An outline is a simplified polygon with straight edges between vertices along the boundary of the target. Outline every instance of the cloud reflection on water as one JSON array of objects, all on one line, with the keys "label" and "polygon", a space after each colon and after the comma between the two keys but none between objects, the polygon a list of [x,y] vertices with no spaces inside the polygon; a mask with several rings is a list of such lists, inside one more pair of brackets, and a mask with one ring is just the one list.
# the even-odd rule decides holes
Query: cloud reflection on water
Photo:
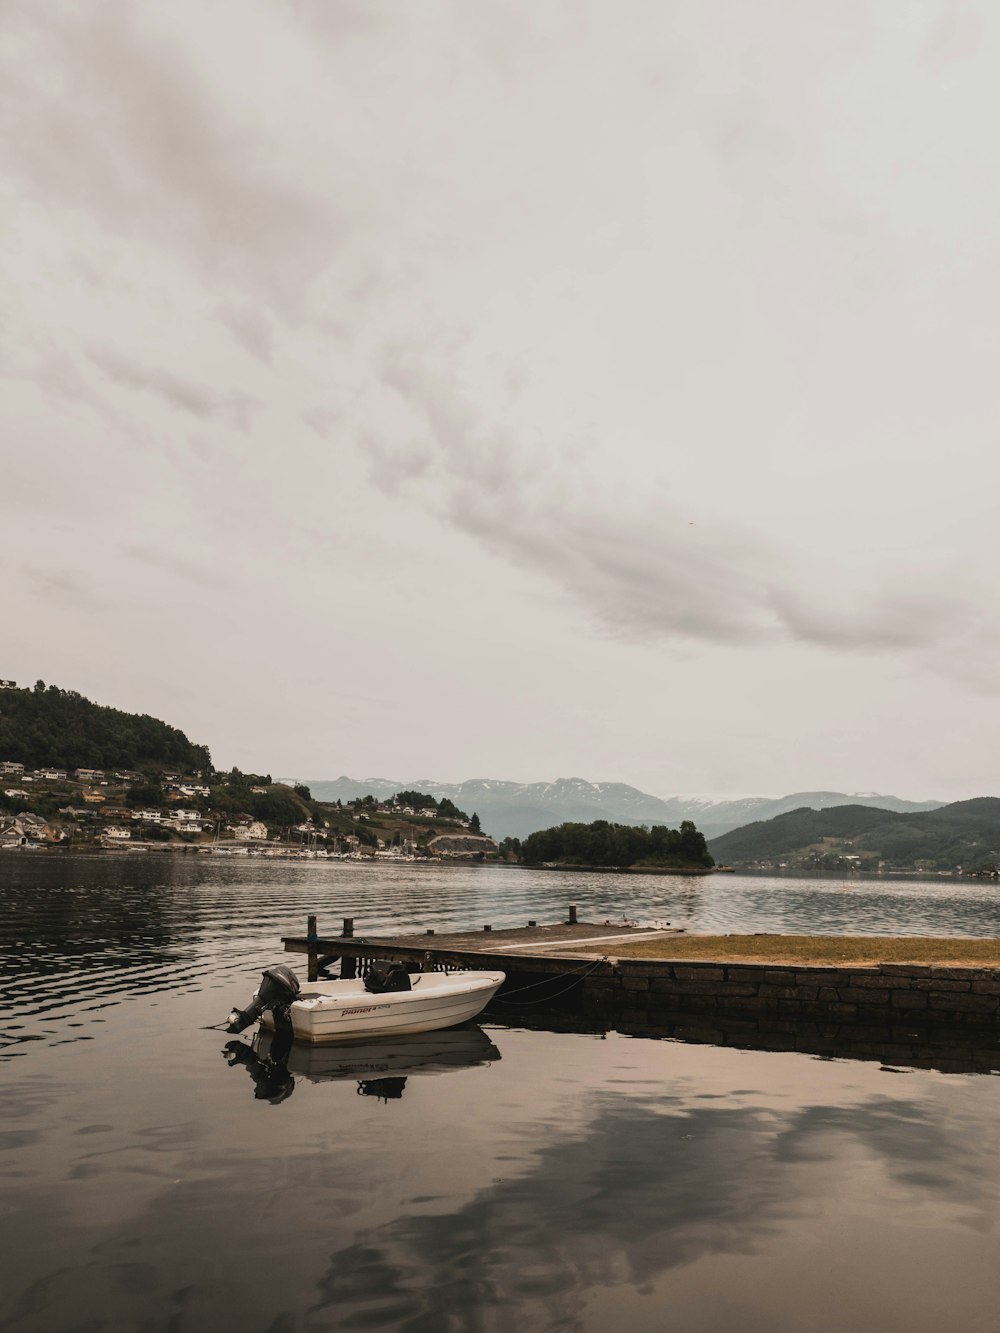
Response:
[{"label": "cloud reflection on water", "polygon": [[412,1213],[384,1223],[333,1253],[311,1315],[337,1311],[347,1327],[392,1326],[410,1331],[455,1328],[584,1328],[587,1293],[599,1288],[646,1291],[666,1273],[712,1255],[754,1255],[770,1247],[816,1207],[807,1187],[816,1163],[836,1175],[843,1157],[861,1153],[873,1178],[885,1177],[903,1192],[928,1193],[984,1218],[996,1210],[997,1180],[984,1167],[983,1144],[932,1118],[926,1106],[903,1099],[877,1097],[858,1106],[808,1105],[777,1121],[767,1110],[691,1104],[683,1095],[636,1101],[605,1092],[595,1099],[594,1114],[581,1132],[539,1149],[529,1175],[493,1183],[452,1213]]}]

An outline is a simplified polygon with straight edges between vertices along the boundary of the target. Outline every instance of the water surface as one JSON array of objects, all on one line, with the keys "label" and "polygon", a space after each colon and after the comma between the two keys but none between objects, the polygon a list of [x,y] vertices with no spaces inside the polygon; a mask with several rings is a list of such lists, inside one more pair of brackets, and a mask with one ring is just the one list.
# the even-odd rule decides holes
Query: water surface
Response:
[{"label": "water surface", "polygon": [[273,1080],[247,1045],[242,1059],[210,1025],[250,997],[259,968],[281,957],[278,941],[314,912],[331,928],[351,914],[361,930],[558,919],[571,899],[585,918],[669,919],[697,930],[836,930],[929,934],[1000,935],[995,889],[962,883],[838,882],[547,875],[485,867],[412,871],[338,865],[225,862],[193,857],[6,857],[0,858],[0,981],[5,1019],[0,1037],[0,1329],[289,1331],[334,1328],[428,1330],[780,1330],[998,1330],[996,1260],[1000,1195],[1000,1080],[601,1034],[509,1028],[491,1019],[433,1047],[361,1050],[346,1058],[297,1050]]}]

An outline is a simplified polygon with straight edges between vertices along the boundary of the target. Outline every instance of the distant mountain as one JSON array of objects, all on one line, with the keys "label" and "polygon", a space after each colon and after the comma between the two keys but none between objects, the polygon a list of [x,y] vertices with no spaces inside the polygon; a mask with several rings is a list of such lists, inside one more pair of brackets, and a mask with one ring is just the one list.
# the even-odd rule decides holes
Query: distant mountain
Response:
[{"label": "distant mountain", "polygon": [[729,799],[689,797],[674,797],[665,803],[676,810],[672,817],[676,819],[692,819],[710,840],[753,822],[771,819],[779,815],[805,807],[817,810],[843,806],[861,806],[903,813],[914,813],[938,809],[945,803],[938,801],[917,802],[877,793],[847,793],[831,791],[805,791],[779,797],[752,797]]},{"label": "distant mountain", "polygon": [[314,798],[323,801],[349,800],[369,793],[377,797],[387,797],[400,790],[418,790],[439,798],[448,797],[462,810],[479,815],[483,831],[498,839],[509,836],[524,838],[532,832],[563,822],[589,822],[600,819],[629,824],[671,823],[670,804],[627,785],[618,783],[592,783],[576,778],[528,784],[475,778],[458,784],[444,784],[428,778],[405,780],[339,778],[335,780],[307,780]]},{"label": "distant mountain", "polygon": [[447,797],[468,814],[477,811],[484,831],[497,838],[520,837],[565,822],[588,823],[601,818],[616,823],[678,826],[682,820],[692,820],[709,840],[742,825],[806,805],[821,808],[852,803],[900,811],[919,811],[937,808],[940,802],[913,802],[871,794],[856,796],[832,792],[799,793],[781,798],[759,797],[728,799],[683,796],[659,798],[622,783],[592,783],[578,777],[526,784],[490,779],[478,779],[447,785],[427,778],[400,780],[377,778],[359,780],[343,776],[335,780],[306,780],[315,799],[326,801],[349,800],[368,794],[382,798],[404,789],[420,790],[438,798]]},{"label": "distant mountain", "polygon": [[778,865],[807,870],[895,868],[949,870],[959,865],[967,869],[1000,862],[1000,798],[979,798],[915,812],[901,812],[852,804],[823,809],[801,808],[731,831],[710,841],[710,849],[718,862],[745,866]]}]

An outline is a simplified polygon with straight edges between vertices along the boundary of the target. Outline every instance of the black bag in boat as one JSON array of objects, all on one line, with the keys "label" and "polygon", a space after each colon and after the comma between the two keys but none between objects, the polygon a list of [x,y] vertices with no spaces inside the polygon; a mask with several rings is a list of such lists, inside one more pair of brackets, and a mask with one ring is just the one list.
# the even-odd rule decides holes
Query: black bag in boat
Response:
[{"label": "black bag in boat", "polygon": [[371,963],[364,973],[365,990],[374,993],[380,993],[411,990],[410,977],[404,965],[397,962],[377,960]]}]

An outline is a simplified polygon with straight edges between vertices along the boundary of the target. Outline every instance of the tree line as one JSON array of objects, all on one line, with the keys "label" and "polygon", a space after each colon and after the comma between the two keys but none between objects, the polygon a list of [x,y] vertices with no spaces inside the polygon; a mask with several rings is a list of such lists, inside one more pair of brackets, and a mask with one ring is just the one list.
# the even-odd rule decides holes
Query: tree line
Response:
[{"label": "tree line", "polygon": [[120,768],[151,772],[171,770],[187,773],[205,773],[213,768],[209,748],[191,743],[182,731],[150,716],[133,714],[96,704],[72,690],[64,690],[39,680],[33,689],[4,690],[0,697],[0,759],[23,763],[26,768],[53,767],[70,770],[82,767],[105,769]]}]

